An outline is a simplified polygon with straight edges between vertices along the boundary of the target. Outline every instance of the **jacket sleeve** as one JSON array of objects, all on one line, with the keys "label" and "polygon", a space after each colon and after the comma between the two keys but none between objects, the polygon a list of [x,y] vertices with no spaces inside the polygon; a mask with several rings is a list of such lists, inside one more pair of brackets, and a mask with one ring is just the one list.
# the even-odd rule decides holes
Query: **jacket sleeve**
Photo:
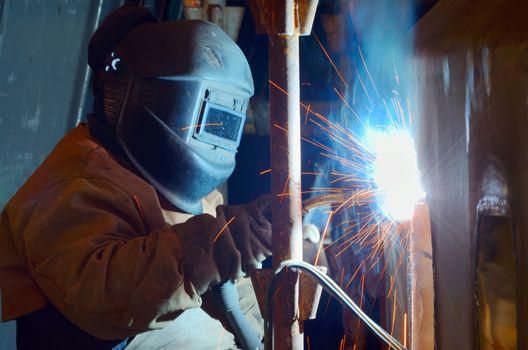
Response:
[{"label": "jacket sleeve", "polygon": [[53,186],[40,201],[31,217],[24,233],[27,259],[32,274],[46,296],[65,316],[82,329],[100,339],[118,339],[134,335],[147,330],[163,327],[165,322],[175,317],[183,310],[201,305],[201,300],[189,279],[185,277],[184,266],[187,259],[183,240],[171,226],[152,232],[147,232],[141,214],[130,196],[113,184],[100,180],[76,179]]}]

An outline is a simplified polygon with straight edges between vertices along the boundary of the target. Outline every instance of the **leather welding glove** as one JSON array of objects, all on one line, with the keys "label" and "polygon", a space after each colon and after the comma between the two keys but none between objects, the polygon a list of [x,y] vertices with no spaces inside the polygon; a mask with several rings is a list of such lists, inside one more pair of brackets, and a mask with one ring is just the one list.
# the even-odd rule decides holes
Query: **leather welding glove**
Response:
[{"label": "leather welding glove", "polygon": [[247,273],[254,268],[260,268],[262,261],[271,255],[271,222],[265,217],[271,211],[271,196],[266,196],[262,196],[253,202],[248,204],[231,206],[227,205],[220,205],[216,210],[218,218],[223,217],[229,223],[228,228],[237,249],[240,251],[241,257],[242,270]]},{"label": "leather welding glove", "polygon": [[241,276],[241,259],[240,254],[228,230],[224,229],[225,223],[221,218],[215,218],[209,214],[195,215],[186,222],[172,226],[181,238],[186,255],[186,257],[183,267],[184,272],[194,286],[198,294],[201,295],[214,285],[229,280],[233,280]]}]

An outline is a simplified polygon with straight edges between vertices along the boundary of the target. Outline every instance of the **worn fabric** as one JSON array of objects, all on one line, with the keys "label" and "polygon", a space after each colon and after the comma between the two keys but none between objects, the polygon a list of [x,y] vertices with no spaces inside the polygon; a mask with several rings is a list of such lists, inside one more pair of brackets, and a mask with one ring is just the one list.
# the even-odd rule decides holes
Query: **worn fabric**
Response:
[{"label": "worn fabric", "polygon": [[162,329],[150,331],[136,336],[126,348],[128,350],[141,350],[145,349],[152,350],[178,350],[182,349],[191,350],[212,350],[216,349],[227,350],[238,349],[235,343],[234,336],[224,328],[218,320],[212,318],[201,308],[186,310],[186,311],[168,325]]},{"label": "worn fabric", "polygon": [[[233,334],[224,327],[224,322],[222,319],[222,315],[218,314],[219,310],[211,310],[215,306],[206,304],[201,308],[186,310],[166,327],[162,329],[146,332],[136,336],[126,348],[128,350],[161,349],[166,350],[178,350],[182,349],[191,350],[208,350],[212,349],[223,350],[240,349],[235,342]],[[251,282],[249,278],[243,278],[236,282],[241,310],[249,324],[257,333],[262,339],[264,327],[263,320],[260,314],[257,301]]]},{"label": "worn fabric", "polygon": [[48,300],[75,325],[99,339],[122,339],[143,332],[164,327],[182,311],[201,306],[201,299],[183,269],[187,256],[181,237],[166,221],[156,192],[153,187],[128,169],[91,138],[85,126],[79,126],[67,135],[6,206],[0,219],[0,288],[2,292],[2,320],[14,319],[45,307]]},{"label": "worn fabric", "polygon": [[94,337],[78,328],[62,315],[52,304],[48,304],[45,308],[27,314],[16,319],[16,350],[55,349],[95,350],[122,350],[131,339],[120,340],[101,340]]}]

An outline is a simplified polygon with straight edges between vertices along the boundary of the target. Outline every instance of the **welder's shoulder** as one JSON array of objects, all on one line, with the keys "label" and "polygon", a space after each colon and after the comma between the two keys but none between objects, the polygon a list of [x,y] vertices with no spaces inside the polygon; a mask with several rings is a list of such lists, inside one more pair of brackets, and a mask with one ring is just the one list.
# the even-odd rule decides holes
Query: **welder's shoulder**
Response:
[{"label": "welder's shoulder", "polygon": [[91,137],[85,125],[79,125],[66,134],[43,162],[30,177],[13,198],[13,200],[20,199],[24,202],[31,201],[36,201],[49,189],[61,183],[66,183],[78,179],[83,179],[96,182],[100,181],[109,182],[119,187],[126,187],[127,179],[134,175],[115,160],[107,150]]},{"label": "welder's shoulder", "polygon": [[[6,207],[19,211],[30,212],[46,193],[57,186],[64,186],[75,181],[79,183],[90,184],[92,190],[99,187],[104,188],[118,188],[121,193],[130,198],[137,197],[148,202],[156,202],[156,193],[152,186],[124,166],[109,152],[91,136],[83,124],[68,132],[44,161],[11,199]],[[76,180],[86,180],[80,182]]]},{"label": "welder's shoulder", "polygon": [[[119,188],[129,195],[136,195],[142,197],[150,197],[155,196],[155,190],[150,184],[131,170],[131,166],[126,161],[116,156],[97,142],[95,147],[90,147],[90,151],[87,153],[80,169],[78,177],[93,182],[98,182],[103,181]],[[95,142],[92,138],[90,142]]]},{"label": "welder's shoulder", "polygon": [[85,125],[82,124],[69,132],[59,143],[39,169],[44,174],[54,173],[56,181],[60,182],[77,179],[91,180],[95,182],[102,181],[109,182],[115,185],[126,187],[130,178],[137,177],[121,163],[117,159],[112,153],[103,146],[90,135]]},{"label": "welder's shoulder", "polygon": [[27,223],[37,205],[50,189],[55,188],[56,185],[70,181],[78,177],[89,155],[97,145],[93,142],[89,143],[89,136],[86,130],[83,126],[79,126],[71,131],[63,137],[47,157],[42,163],[25,182],[8,202],[4,209],[5,215],[9,214],[12,226],[17,227],[21,224]]},{"label": "welder's shoulder", "polygon": [[79,176],[86,161],[89,155],[96,146],[94,142],[90,143],[88,134],[84,126],[78,126],[69,132],[64,136],[41,164],[26,181],[11,200],[10,202],[25,202],[38,201],[41,195],[49,189],[59,183],[64,182]]}]

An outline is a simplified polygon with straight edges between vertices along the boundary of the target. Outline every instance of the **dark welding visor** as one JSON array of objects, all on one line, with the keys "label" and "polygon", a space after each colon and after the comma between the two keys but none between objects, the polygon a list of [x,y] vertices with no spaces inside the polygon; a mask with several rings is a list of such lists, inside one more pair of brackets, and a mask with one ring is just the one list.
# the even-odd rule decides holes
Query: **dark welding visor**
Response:
[{"label": "dark welding visor", "polygon": [[246,116],[247,98],[237,97],[237,91],[227,91],[226,87],[219,89],[206,81],[162,79],[141,79],[136,93],[131,97],[162,121],[171,131],[185,142],[189,143],[193,139],[236,153],[242,133]]}]

